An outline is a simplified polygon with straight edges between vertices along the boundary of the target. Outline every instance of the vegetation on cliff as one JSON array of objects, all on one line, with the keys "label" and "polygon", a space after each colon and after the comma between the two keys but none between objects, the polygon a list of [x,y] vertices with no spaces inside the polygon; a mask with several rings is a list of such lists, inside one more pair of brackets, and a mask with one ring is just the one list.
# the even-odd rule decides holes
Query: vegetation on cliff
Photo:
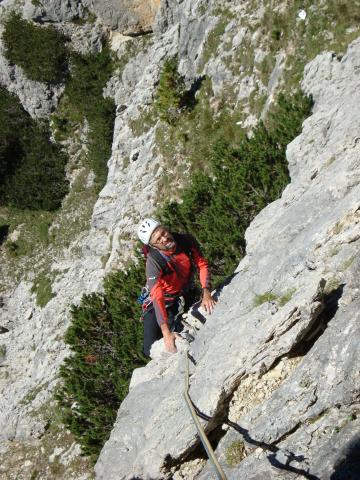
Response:
[{"label": "vegetation on cliff", "polygon": [[60,371],[64,381],[63,387],[57,397],[63,410],[65,423],[81,444],[84,453],[96,457],[108,437],[114,423],[119,405],[127,393],[132,370],[145,364],[145,358],[141,352],[142,342],[142,326],[139,321],[141,310],[135,300],[143,277],[142,268],[134,265],[126,272],[117,272],[109,275],[106,280],[104,294],[94,294],[84,296],[80,305],[72,307],[72,323],[67,332],[65,339],[74,354],[66,359]]},{"label": "vegetation on cliff", "polygon": [[96,176],[96,180],[99,189],[105,184],[107,173],[107,162],[110,158],[115,116],[115,105],[113,99],[103,97],[103,90],[113,71],[114,67],[108,46],[104,46],[101,52],[83,55],[75,52],[70,53],[70,77],[66,84],[64,94],[59,107],[53,118],[53,123],[56,139],[60,141],[68,137],[78,125],[86,120],[88,124],[87,155],[92,168]]},{"label": "vegetation on cliff", "polygon": [[309,115],[312,101],[298,93],[289,99],[279,95],[277,106],[269,113],[266,124],[260,122],[254,130],[250,138],[244,134],[242,141],[237,144],[221,138],[212,143],[209,158],[210,173],[198,172],[192,176],[190,185],[183,190],[179,201],[168,203],[161,211],[161,219],[174,230],[187,231],[195,235],[203,246],[205,255],[210,261],[215,278],[220,281],[231,274],[245,252],[244,234],[246,229],[256,214],[269,203],[279,197],[289,180],[285,153],[286,145],[300,133],[303,119]]},{"label": "vegetation on cliff", "polygon": [[16,64],[22,68],[29,79],[41,82],[50,83],[58,83],[64,80],[67,71],[68,63],[68,50],[66,46],[66,37],[52,26],[44,27],[36,25],[32,22],[22,19],[20,15],[13,12],[9,17],[5,23],[5,29],[2,37],[4,44],[6,57],[11,64]]},{"label": "vegetation on cliff", "polygon": [[[38,273],[46,281],[38,282],[35,278],[33,288],[37,295],[37,305],[44,306],[53,296],[51,286],[56,276],[51,271],[51,260],[56,252],[72,246],[71,253],[78,257],[79,253],[72,241],[89,228],[89,220],[95,200],[107,177],[107,162],[111,154],[115,109],[114,100],[103,97],[103,89],[111,75],[114,67],[109,49],[104,44],[102,52],[84,55],[74,52],[70,53],[71,72],[66,76],[65,92],[55,113],[48,120],[34,121],[22,107],[17,96],[10,94],[4,87],[0,91],[0,119],[2,127],[0,153],[0,223],[3,227],[4,276],[9,281],[22,279],[26,272],[33,270],[34,256],[40,255],[36,260]],[[71,188],[65,174],[65,166],[72,179]],[[6,288],[5,278],[2,287]]]},{"label": "vegetation on cliff", "polygon": [[0,86],[0,123],[2,127],[0,131],[0,203],[7,205],[14,206],[21,209],[46,210],[50,211],[59,208],[62,200],[68,190],[68,182],[65,176],[65,167],[67,158],[60,148],[50,140],[50,133],[46,124],[33,120],[23,108],[16,96],[11,94],[4,88]]}]

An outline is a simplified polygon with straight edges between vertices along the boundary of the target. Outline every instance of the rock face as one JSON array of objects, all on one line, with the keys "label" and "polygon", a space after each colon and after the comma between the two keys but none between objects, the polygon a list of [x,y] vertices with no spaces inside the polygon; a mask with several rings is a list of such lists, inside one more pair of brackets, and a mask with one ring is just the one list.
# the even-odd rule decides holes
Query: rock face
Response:
[{"label": "rock face", "polygon": [[40,2],[34,2],[31,0],[26,0],[23,9],[23,14],[24,18],[29,19],[40,20],[44,22],[65,22],[84,17],[86,13],[84,2],[76,0],[43,0]]},{"label": "rock face", "polygon": [[88,2],[90,8],[99,18],[103,24],[126,35],[135,35],[147,32],[152,31],[155,16],[161,0],[148,0],[144,1],[138,0],[133,1],[127,0],[91,0]]},{"label": "rock face", "polygon": [[[360,306],[359,274],[360,270],[360,159],[359,126],[360,79],[357,72],[360,67],[360,41],[356,40],[341,60],[329,53],[321,54],[306,67],[303,87],[314,99],[313,115],[304,122],[302,134],[290,144],[287,151],[291,180],[280,199],[266,207],[254,220],[247,232],[247,253],[230,284],[223,289],[215,312],[208,320],[191,346],[191,354],[196,363],[191,369],[190,396],[200,410],[213,419],[204,426],[218,438],[229,414],[236,428],[230,429],[217,446],[217,454],[229,479],[295,478],[324,479],[344,478],[344,470],[356,468],[358,449],[360,375],[358,346]],[[98,479],[159,479],[182,478],[181,465],[195,456],[199,445],[194,425],[183,400],[184,362],[182,353],[164,360],[161,368],[152,361],[145,368],[155,374],[139,376],[120,409],[114,429],[100,456],[95,469]],[[262,377],[279,379],[269,391],[266,399],[253,395],[254,403],[245,407],[246,389],[251,389],[251,378],[262,381]],[[202,472],[188,478],[217,478],[210,464]],[[287,372],[280,376],[276,367],[281,362],[288,363]],[[264,301],[271,291],[273,301]]]}]

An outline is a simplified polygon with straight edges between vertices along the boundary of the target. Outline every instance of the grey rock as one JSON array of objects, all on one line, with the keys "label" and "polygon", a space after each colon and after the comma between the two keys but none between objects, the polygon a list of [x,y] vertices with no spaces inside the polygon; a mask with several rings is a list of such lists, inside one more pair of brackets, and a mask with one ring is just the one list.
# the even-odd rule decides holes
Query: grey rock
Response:
[{"label": "grey rock", "polygon": [[66,22],[86,16],[86,11],[83,2],[78,0],[41,0],[41,2],[34,2],[31,0],[26,0],[22,10],[23,17],[29,20],[33,20],[45,22]]},{"label": "grey rock", "polygon": [[274,94],[281,78],[285,65],[285,52],[279,52],[276,56],[276,62],[273,70],[271,73],[267,87],[268,97],[265,104],[260,118],[264,119],[267,113],[270,106],[274,100]]},{"label": "grey rock", "polygon": [[[360,424],[356,414],[358,407],[358,390],[360,386],[360,376],[357,368],[359,357],[358,347],[360,294],[349,305],[340,305],[336,313],[330,320],[326,329],[292,374],[269,399],[238,420],[241,434],[233,429],[225,436],[217,450],[217,454],[225,469],[229,479],[245,478],[256,479],[260,469],[264,477],[275,478],[276,472],[281,470],[286,478],[293,478],[292,473],[304,474],[305,478],[314,478],[329,479],[339,459],[339,449],[344,448],[357,432]],[[248,455],[237,467],[229,468],[226,462],[226,455],[236,441],[245,441],[250,450]],[[360,265],[360,257],[344,278],[346,285],[342,296],[347,296],[350,291],[357,288]],[[209,466],[198,479],[217,478],[206,474],[211,471]],[[254,450],[259,443],[263,445],[260,458]]]}]

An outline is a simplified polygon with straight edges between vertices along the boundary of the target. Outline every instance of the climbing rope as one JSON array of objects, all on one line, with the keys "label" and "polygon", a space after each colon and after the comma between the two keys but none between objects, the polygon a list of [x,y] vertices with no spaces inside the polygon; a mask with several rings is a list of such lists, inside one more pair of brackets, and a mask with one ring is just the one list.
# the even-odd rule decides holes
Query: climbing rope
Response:
[{"label": "climbing rope", "polygon": [[198,432],[201,441],[210,461],[212,462],[216,471],[217,475],[220,480],[227,480],[227,478],[215,455],[210,443],[203,429],[199,420],[193,404],[188,392],[189,392],[189,365],[188,352],[185,352],[185,363],[186,367],[185,376],[185,386],[184,397]]}]

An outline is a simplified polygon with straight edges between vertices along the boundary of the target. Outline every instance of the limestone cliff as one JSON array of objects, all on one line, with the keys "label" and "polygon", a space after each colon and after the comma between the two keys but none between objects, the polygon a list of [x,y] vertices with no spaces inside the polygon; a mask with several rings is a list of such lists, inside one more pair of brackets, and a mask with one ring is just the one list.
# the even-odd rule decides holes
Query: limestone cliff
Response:
[{"label": "limestone cliff", "polygon": [[[359,308],[359,115],[357,107],[359,92],[360,43],[356,40],[342,58],[328,52],[317,57],[304,69],[303,89],[315,98],[313,114],[304,124],[302,134],[287,148],[291,180],[281,199],[267,207],[254,221],[247,232],[247,253],[231,283],[221,291],[216,312],[201,329],[190,349],[197,365],[192,367],[190,393],[197,406],[214,419],[206,426],[229,478],[339,478],[342,458],[350,457],[358,420],[359,389],[357,336]],[[25,272],[19,281],[11,277],[13,265],[2,250],[1,324],[0,397],[1,475],[8,479],[47,478],[83,479],[92,477],[92,467],[81,459],[78,446],[63,427],[52,432],[53,398],[58,382],[59,367],[69,353],[62,339],[70,321],[70,304],[79,302],[83,294],[100,290],[105,273],[119,266],[130,256],[134,238],[134,226],[140,217],[152,213],[163,195],[170,195],[186,177],[189,170],[186,155],[176,149],[169,162],[158,144],[159,118],[147,123],[144,115],[150,110],[164,59],[178,55],[179,69],[190,88],[201,75],[210,78],[212,89],[211,105],[216,115],[223,103],[240,112],[238,122],[247,130],[267,111],[277,91],[293,87],[286,84],[292,66],[285,62],[299,53],[311,57],[312,42],[304,53],[300,35],[304,26],[297,7],[291,10],[292,25],[300,32],[296,42],[283,43],[276,22],[268,26],[269,2],[184,1],[114,2],[46,0],[41,2],[6,0],[0,4],[1,16],[14,8],[24,17],[40,23],[50,22],[69,36],[71,47],[79,51],[99,51],[103,39],[112,29],[111,43],[120,65],[103,94],[114,97],[117,109],[107,184],[91,204],[85,197],[77,210],[65,210],[61,219],[64,224],[76,223],[83,210],[89,210],[86,226],[64,248],[36,250],[23,262]],[[211,465],[207,465],[182,397],[184,369],[181,354],[152,361],[143,371],[135,372],[133,386],[120,410],[115,428],[99,459],[96,469],[98,478],[215,478]],[[24,107],[33,117],[45,117],[56,108],[64,86],[52,87],[28,80],[19,67],[9,65],[0,51],[0,83],[18,95]],[[32,288],[35,276],[45,257],[53,278],[53,298],[43,307],[38,306]],[[86,127],[67,148],[75,151],[68,170],[69,178],[91,186],[91,174],[76,166],[76,158],[86,146]],[[160,182],[169,171],[175,180],[169,193]],[[332,31],[318,33],[326,45],[337,39]],[[286,18],[288,3],[283,1],[274,12]],[[356,26],[343,30],[346,40],[359,33]],[[230,431],[224,420],[228,417],[240,427]],[[315,16],[323,1],[306,11]],[[179,167],[186,173],[176,176]],[[148,33],[136,43],[139,34]]]}]

